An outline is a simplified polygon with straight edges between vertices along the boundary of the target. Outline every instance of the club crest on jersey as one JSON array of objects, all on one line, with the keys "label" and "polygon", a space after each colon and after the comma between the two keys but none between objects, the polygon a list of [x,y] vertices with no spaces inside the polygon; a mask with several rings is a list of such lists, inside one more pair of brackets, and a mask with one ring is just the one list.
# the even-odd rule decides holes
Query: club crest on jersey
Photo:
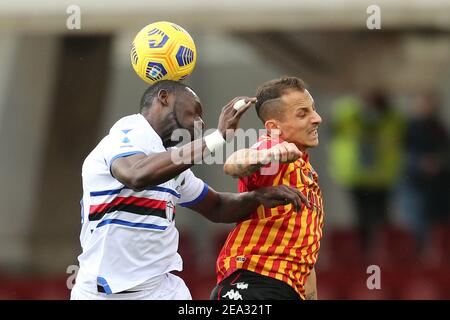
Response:
[{"label": "club crest on jersey", "polygon": [[172,201],[167,201],[166,206],[166,216],[169,221],[173,221],[175,217],[174,212],[174,203],[173,205]]},{"label": "club crest on jersey", "polygon": [[302,170],[303,177],[304,176],[306,179],[308,184],[312,184],[314,182],[314,178],[313,174],[310,170],[306,169]]}]

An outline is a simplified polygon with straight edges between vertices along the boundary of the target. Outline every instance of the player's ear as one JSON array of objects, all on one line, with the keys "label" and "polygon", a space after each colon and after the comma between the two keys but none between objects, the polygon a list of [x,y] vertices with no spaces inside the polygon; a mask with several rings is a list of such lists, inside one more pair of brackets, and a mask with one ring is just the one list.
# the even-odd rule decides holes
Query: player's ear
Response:
[{"label": "player's ear", "polygon": [[264,125],[265,125],[265,129],[267,130],[268,134],[272,136],[275,135],[281,135],[281,130],[276,120],[274,119],[270,119],[272,120],[267,120]]},{"label": "player's ear", "polygon": [[158,93],[158,99],[162,106],[167,106],[168,104],[168,100],[169,94],[167,90],[163,89],[160,89]]}]

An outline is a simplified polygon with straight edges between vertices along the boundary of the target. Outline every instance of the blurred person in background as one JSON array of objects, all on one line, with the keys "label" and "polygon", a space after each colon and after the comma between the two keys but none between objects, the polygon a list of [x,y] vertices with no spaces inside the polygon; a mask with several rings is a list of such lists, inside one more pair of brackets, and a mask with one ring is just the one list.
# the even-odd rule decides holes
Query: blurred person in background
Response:
[{"label": "blurred person in background", "polygon": [[406,157],[405,173],[403,184],[404,213],[411,229],[415,236],[418,250],[423,253],[426,246],[430,229],[439,223],[448,222],[450,206],[450,161],[450,142],[448,132],[439,114],[440,100],[438,96],[432,93],[427,93],[419,96],[417,103],[415,116],[408,120],[405,145]]},{"label": "blurred person in background", "polygon": [[356,215],[358,228],[362,242],[364,252],[367,254],[371,251],[374,238],[379,226],[387,222],[389,210],[389,200],[396,185],[401,171],[403,153],[404,121],[403,116],[393,108],[386,92],[378,89],[368,91],[360,97],[347,96],[337,99],[333,107],[332,124],[332,134],[330,146],[330,174],[338,184],[345,188],[350,193]]}]

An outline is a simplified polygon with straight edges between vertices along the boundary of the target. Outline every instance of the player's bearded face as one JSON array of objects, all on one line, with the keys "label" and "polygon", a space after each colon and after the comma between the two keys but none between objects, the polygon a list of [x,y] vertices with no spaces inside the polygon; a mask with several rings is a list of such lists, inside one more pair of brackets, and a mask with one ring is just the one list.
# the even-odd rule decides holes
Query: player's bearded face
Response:
[{"label": "player's bearded face", "polygon": [[[181,98],[177,98],[173,103],[172,110],[166,115],[165,124],[167,134],[171,134],[176,130],[187,130],[192,142],[195,137],[194,131],[195,127],[195,122],[203,123],[201,120],[201,108],[200,104],[197,100],[190,98],[185,97]],[[171,146],[176,145],[179,141],[166,141],[165,144],[167,146]]]},{"label": "player's bearded face", "polygon": [[184,101],[176,100],[174,104],[173,111],[173,118],[175,122],[178,129],[184,129],[188,130],[191,136],[193,140],[194,131],[196,123],[203,124],[203,122],[201,119],[201,108],[198,103],[194,103],[193,101]]},{"label": "player's bearded face", "polygon": [[295,90],[296,91],[291,91],[283,95],[282,99],[287,106],[285,114],[282,120],[278,122],[281,130],[281,138],[289,142],[295,143],[301,150],[317,146],[319,143],[318,128],[321,122],[321,118],[315,109],[314,100],[307,90],[303,92]]}]

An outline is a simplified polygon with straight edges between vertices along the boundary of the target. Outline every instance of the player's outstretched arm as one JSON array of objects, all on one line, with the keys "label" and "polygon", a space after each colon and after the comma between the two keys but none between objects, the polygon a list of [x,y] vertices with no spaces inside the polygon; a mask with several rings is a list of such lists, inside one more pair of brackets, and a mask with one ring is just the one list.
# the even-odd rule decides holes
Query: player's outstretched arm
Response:
[{"label": "player's outstretched arm", "polygon": [[283,163],[297,160],[302,154],[295,144],[286,142],[282,142],[269,149],[255,150],[257,149],[242,149],[235,152],[226,160],[223,169],[225,174],[235,177],[244,177],[250,175],[264,165],[265,165],[272,161],[279,161]]},{"label": "player's outstretched arm", "polygon": [[[192,166],[196,162],[206,155],[216,147],[221,147],[221,142],[216,139],[222,139],[224,144],[226,134],[234,131],[238,127],[239,121],[244,112],[255,102],[256,98],[242,97],[237,97],[222,108],[218,123],[218,128],[211,139],[211,135],[194,141],[185,145],[179,149],[175,149],[147,156],[143,154],[138,154],[119,158],[114,161],[111,166],[111,171],[114,177],[123,184],[135,190],[141,190],[149,186],[154,186],[170,180]],[[234,107],[237,101],[245,101],[237,111]]]},{"label": "player's outstretched arm", "polygon": [[205,217],[213,222],[222,223],[230,223],[240,221],[244,219],[259,206],[262,205],[267,208],[270,208],[291,203],[293,204],[297,211],[300,211],[302,203],[309,207],[309,203],[303,194],[295,188],[283,185],[281,186],[265,187],[250,192],[238,193],[229,193],[217,192],[213,189],[209,187],[208,193],[202,201],[189,207],[191,209],[201,214]]}]

